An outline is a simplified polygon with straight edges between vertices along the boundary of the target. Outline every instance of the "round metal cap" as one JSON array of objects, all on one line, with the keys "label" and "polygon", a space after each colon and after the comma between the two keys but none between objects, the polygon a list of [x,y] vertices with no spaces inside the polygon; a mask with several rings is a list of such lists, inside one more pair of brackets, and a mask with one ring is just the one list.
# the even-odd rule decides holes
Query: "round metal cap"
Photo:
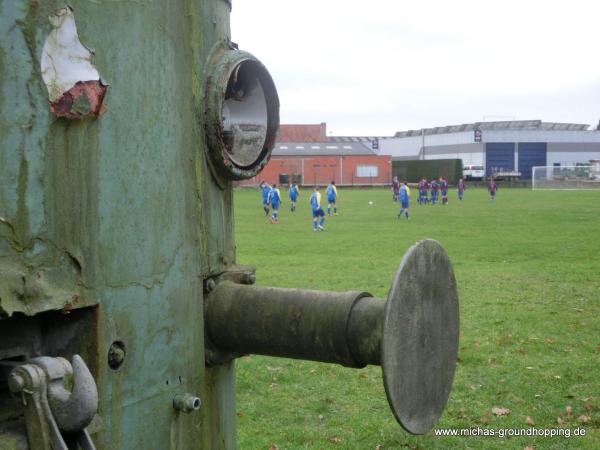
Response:
[{"label": "round metal cap", "polygon": [[458,350],[459,328],[459,305],[455,278],[449,258],[441,245],[435,240],[425,240],[417,243],[407,251],[395,275],[385,308],[382,344],[382,368],[385,391],[393,414],[404,429],[413,434],[425,434],[438,422],[448,399],[454,375]]}]

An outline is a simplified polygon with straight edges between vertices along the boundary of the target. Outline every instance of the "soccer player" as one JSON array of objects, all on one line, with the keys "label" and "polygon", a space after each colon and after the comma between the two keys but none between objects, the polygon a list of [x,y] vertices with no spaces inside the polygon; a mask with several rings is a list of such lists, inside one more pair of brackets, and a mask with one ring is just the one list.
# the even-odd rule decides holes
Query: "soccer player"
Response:
[{"label": "soccer player", "polygon": [[428,203],[427,193],[427,189],[428,185],[427,181],[425,177],[422,177],[418,184],[419,195],[418,196],[418,203],[419,205]]},{"label": "soccer player", "polygon": [[392,187],[393,197],[393,201],[395,202],[399,200],[400,184],[400,183],[397,176],[394,176],[393,178]]},{"label": "soccer player", "polygon": [[327,196],[328,204],[327,211],[328,215],[331,215],[331,207],[333,206],[334,215],[337,215],[337,207],[336,202],[338,195],[336,186],[334,181],[331,181],[331,182],[327,189]]},{"label": "soccer player", "polygon": [[404,211],[407,221],[409,220],[409,208],[410,190],[406,183],[407,182],[403,182],[400,189],[400,194],[399,199],[400,197],[401,208],[397,216],[399,219]]},{"label": "soccer player", "polygon": [[497,189],[497,186],[495,182],[491,176],[489,179],[488,187],[488,191],[490,195],[490,200],[493,201],[495,200],[496,193]]},{"label": "soccer player", "polygon": [[291,204],[290,209],[291,207],[291,212],[295,212],[296,207],[296,203],[299,196],[299,189],[296,183],[293,182],[289,187],[288,192]]},{"label": "soccer player", "polygon": [[265,212],[265,216],[268,216],[269,212],[269,201],[268,199],[271,188],[265,181],[262,181],[259,186],[261,190],[262,201],[263,209]]},{"label": "soccer player", "polygon": [[311,193],[310,201],[313,217],[313,231],[320,231],[324,230],[325,214],[321,206],[321,193],[319,192],[319,188],[318,186],[314,188],[312,195]]},{"label": "soccer player", "polygon": [[274,184],[269,193],[268,202],[273,210],[271,215],[270,223],[274,224],[278,224],[278,210],[280,205],[281,199],[281,194],[279,189],[278,189],[276,184]]},{"label": "soccer player", "polygon": [[461,202],[463,199],[465,189],[465,185],[463,180],[464,179],[460,178],[457,184],[457,190],[458,198]]},{"label": "soccer player", "polygon": [[437,181],[433,178],[432,181],[430,185],[431,193],[431,204],[434,205],[436,204],[438,195],[438,191],[439,187]]},{"label": "soccer player", "polygon": [[444,177],[440,177],[440,181],[439,183],[442,196],[442,205],[446,205],[448,202],[448,198],[447,194],[448,188],[448,184],[445,178]]}]

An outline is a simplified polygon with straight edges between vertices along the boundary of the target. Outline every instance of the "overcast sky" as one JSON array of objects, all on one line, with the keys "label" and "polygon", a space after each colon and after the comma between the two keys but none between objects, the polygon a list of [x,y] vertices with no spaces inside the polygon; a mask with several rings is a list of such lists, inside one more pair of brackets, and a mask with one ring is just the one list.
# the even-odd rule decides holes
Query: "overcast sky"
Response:
[{"label": "overcast sky", "polygon": [[234,0],[231,20],[232,40],[261,60],[274,78],[281,102],[281,123],[327,123],[329,135],[391,135],[397,131],[489,120],[516,120],[539,119],[546,121],[585,123],[595,126],[600,118],[600,0],[519,0],[488,1],[456,0]]}]

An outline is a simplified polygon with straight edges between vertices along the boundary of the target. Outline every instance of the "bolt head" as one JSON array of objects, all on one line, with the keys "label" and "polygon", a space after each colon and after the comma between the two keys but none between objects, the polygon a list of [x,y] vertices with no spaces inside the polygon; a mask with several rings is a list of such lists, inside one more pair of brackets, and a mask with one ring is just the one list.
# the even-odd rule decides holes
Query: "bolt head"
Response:
[{"label": "bolt head", "polygon": [[22,391],[25,385],[25,381],[24,378],[19,374],[15,372],[11,373],[8,379],[8,383],[9,389],[12,393],[18,393]]},{"label": "bolt head", "polygon": [[207,292],[211,292],[216,288],[216,284],[214,280],[214,279],[211,278],[206,281],[206,288]]}]

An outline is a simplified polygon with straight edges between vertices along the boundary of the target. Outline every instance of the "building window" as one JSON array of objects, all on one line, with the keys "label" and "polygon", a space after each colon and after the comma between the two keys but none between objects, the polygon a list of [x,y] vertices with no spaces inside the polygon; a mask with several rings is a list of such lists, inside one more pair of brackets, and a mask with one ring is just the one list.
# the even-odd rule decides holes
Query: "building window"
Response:
[{"label": "building window", "polygon": [[377,177],[378,175],[378,166],[366,165],[358,165],[357,168],[357,177]]}]

